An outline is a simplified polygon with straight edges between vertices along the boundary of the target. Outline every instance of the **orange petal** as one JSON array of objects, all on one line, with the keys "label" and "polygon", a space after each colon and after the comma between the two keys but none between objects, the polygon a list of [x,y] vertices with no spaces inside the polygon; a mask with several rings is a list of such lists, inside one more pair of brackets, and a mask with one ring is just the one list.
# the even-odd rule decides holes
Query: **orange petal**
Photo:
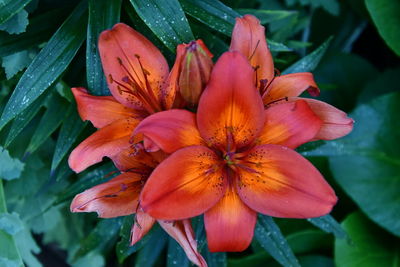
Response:
[{"label": "orange petal", "polygon": [[228,144],[234,142],[238,148],[242,147],[252,142],[257,136],[261,130],[264,123],[264,109],[261,98],[252,81],[253,70],[244,57],[239,52],[226,52],[218,60],[212,72],[209,83],[202,95],[199,103],[197,117],[197,124],[201,135],[208,144],[221,148],[227,148]]},{"label": "orange petal", "polygon": [[137,149],[129,148],[122,151],[116,155],[111,158],[115,165],[119,170],[124,172],[131,171],[139,172],[145,174],[150,174],[153,169],[158,165],[159,161],[153,157],[150,153],[147,152],[142,149]]},{"label": "orange petal", "polygon": [[199,252],[197,250],[197,242],[196,242],[193,230],[191,226],[190,220],[186,219],[187,220],[174,221],[172,222],[159,220],[158,222],[163,229],[181,245],[187,256],[190,261],[198,266],[204,267],[208,266],[206,262]]},{"label": "orange petal", "polygon": [[296,73],[278,76],[277,76],[269,86],[267,91],[263,96],[263,100],[265,105],[266,105],[277,100],[284,99],[288,97],[297,97],[306,90],[313,96],[319,96],[319,90],[317,85],[314,80],[312,73],[306,72],[302,73]]},{"label": "orange petal", "polygon": [[99,50],[104,72],[107,78],[109,88],[114,97],[125,106],[137,109],[143,109],[143,103],[131,94],[119,91],[117,82],[124,84],[125,77],[129,77],[131,80],[135,80],[138,85],[142,88],[146,88],[146,81],[144,73],[148,73],[148,81],[151,87],[151,92],[147,93],[153,93],[159,102],[163,93],[164,82],[167,78],[169,72],[169,68],[165,59],[161,53],[152,43],[139,33],[123,23],[118,23],[111,30],[107,30],[102,32],[99,38]]},{"label": "orange petal", "polygon": [[335,193],[316,168],[308,161],[296,152],[288,148],[277,145],[263,145],[254,147],[243,160],[242,167],[238,166],[238,170],[237,175],[238,179],[237,188],[239,195],[243,202],[256,211],[265,214],[276,217],[299,218],[307,218],[323,216],[329,213],[337,200]]},{"label": "orange petal", "polygon": [[135,127],[140,122],[132,118],[128,119],[120,119],[100,129],[86,139],[75,148],[71,153],[69,159],[69,166],[76,172],[80,172],[92,165],[101,161],[104,156],[113,157],[125,149],[130,148],[130,137]]},{"label": "orange petal", "polygon": [[177,151],[159,164],[146,183],[142,192],[140,200],[142,208],[152,216],[158,219],[171,220],[185,219],[196,216],[201,214],[214,205],[223,196],[226,186],[226,180],[221,165],[216,154],[211,150],[203,146],[190,146]]},{"label": "orange petal", "polygon": [[277,144],[289,147],[294,149],[304,143],[311,141],[316,135],[321,128],[322,122],[310,108],[304,100],[299,100],[295,102],[285,102],[268,107],[265,111],[266,122],[265,122],[263,130],[258,139],[260,144]]},{"label": "orange petal", "polygon": [[144,143],[146,150],[154,152],[158,150],[157,147],[167,153],[171,153],[183,147],[194,145],[200,145],[205,144],[200,135],[196,125],[195,114],[185,110],[180,110],[176,109],[167,111],[159,112],[152,115],[143,120],[136,128],[134,134],[143,134],[145,143]]},{"label": "orange petal", "polygon": [[141,210],[141,208],[139,208],[136,213],[134,223],[131,230],[131,243],[130,245],[132,246],[137,242],[143,238],[150,230],[154,224],[155,223],[155,219],[146,213]]},{"label": "orange petal", "polygon": [[93,126],[97,128],[101,128],[117,120],[131,117],[136,116],[140,117],[140,114],[135,114],[135,111],[122,105],[111,96],[95,96],[88,94],[87,90],[81,87],[76,88],[71,89],[76,100],[79,114],[83,120],[88,120],[92,122]]},{"label": "orange petal", "polygon": [[204,218],[208,245],[210,252],[222,252],[226,251],[231,252],[236,252],[245,250],[249,245],[251,243],[257,218],[257,213],[244,204],[233,188],[231,188],[226,191],[224,196],[216,205],[206,212]]},{"label": "orange petal", "polygon": [[183,59],[184,56],[186,52],[186,46],[185,44],[181,44],[177,46],[175,62],[168,77],[165,88],[166,93],[164,99],[164,103],[166,111],[167,110],[172,108],[176,97],[179,92],[179,87],[178,83],[179,79],[179,75],[181,70],[181,66]]},{"label": "orange petal", "polygon": [[[265,29],[257,18],[251,15],[245,15],[241,18],[236,18],[236,23],[233,30],[230,48],[231,52],[235,50],[241,52],[245,57],[249,59],[251,66],[256,69],[256,74],[254,74],[254,80],[257,88],[260,88],[260,85],[270,83],[274,76],[274,66],[272,57],[266,41],[265,33]],[[260,80],[264,80],[264,82],[260,82]]]},{"label": "orange petal", "polygon": [[316,140],[320,139],[325,140],[330,140],[339,138],[344,136],[350,133],[353,128],[354,120],[348,117],[346,113],[324,102],[312,99],[304,98],[293,98],[293,100],[300,99],[305,100],[314,113],[322,120],[323,124],[320,130],[317,134],[314,139]]},{"label": "orange petal", "polygon": [[142,177],[138,174],[132,173],[124,173],[104,183],[93,187],[75,196],[71,204],[70,208],[72,212],[97,212],[98,216],[102,218],[109,218],[128,215],[134,213],[137,209],[139,193],[141,188],[141,181]]}]

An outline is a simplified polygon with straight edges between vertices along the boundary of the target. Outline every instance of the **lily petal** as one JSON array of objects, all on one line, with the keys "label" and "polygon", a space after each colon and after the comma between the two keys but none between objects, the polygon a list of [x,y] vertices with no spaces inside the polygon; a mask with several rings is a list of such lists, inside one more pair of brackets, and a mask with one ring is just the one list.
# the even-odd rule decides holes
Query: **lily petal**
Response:
[{"label": "lily petal", "polygon": [[129,173],[124,173],[104,183],[93,187],[75,196],[71,204],[70,208],[72,212],[97,212],[98,216],[102,218],[109,218],[128,215],[133,213],[137,210],[139,194],[141,187],[141,177],[139,174]]},{"label": "lily petal", "polygon": [[202,267],[206,267],[207,263],[201,255],[197,250],[197,243],[195,239],[194,233],[189,219],[184,220],[171,222],[169,221],[164,221],[160,220],[158,221],[161,227],[172,237],[179,243],[185,252],[189,260],[195,264]]},{"label": "lily petal", "polygon": [[210,252],[224,252],[222,251],[236,252],[245,250],[249,245],[251,243],[257,218],[257,214],[246,205],[242,201],[233,188],[229,188],[225,193],[224,197],[213,207],[205,213],[204,219],[208,245]]},{"label": "lily petal", "polygon": [[138,149],[128,148],[113,156],[111,158],[117,168],[121,171],[125,172],[130,171],[134,171],[139,172],[144,174],[148,173],[150,175],[151,171],[157,166],[158,162],[153,156],[142,149]]},{"label": "lily petal", "polygon": [[169,72],[169,68],[165,59],[159,50],[147,39],[142,35],[130,27],[122,23],[118,23],[110,30],[103,31],[99,38],[99,50],[104,72],[107,78],[109,88],[112,94],[119,102],[128,107],[136,109],[143,109],[143,103],[131,94],[121,91],[118,82],[123,84],[127,77],[134,81],[142,88],[146,88],[146,84],[145,73],[147,73],[147,79],[151,88],[147,88],[149,92],[154,94],[160,102],[162,94],[162,90],[165,86],[164,82],[167,78]]},{"label": "lily petal", "polygon": [[146,213],[144,212],[139,208],[136,213],[135,218],[135,220],[131,230],[131,243],[130,245],[132,246],[137,242],[143,238],[150,230],[153,226],[155,222],[155,219]]},{"label": "lily petal", "polygon": [[324,102],[313,99],[303,98],[292,98],[292,100],[301,99],[305,100],[309,106],[313,111],[323,122],[322,126],[320,130],[317,134],[314,139],[317,140],[331,140],[339,138],[344,136],[350,133],[353,128],[354,120],[348,117],[346,113]]},{"label": "lily petal", "polygon": [[277,100],[284,99],[288,97],[297,97],[307,89],[310,95],[315,97],[319,95],[319,90],[317,85],[314,80],[313,74],[309,72],[304,72],[302,73],[295,73],[278,76],[274,78],[268,89],[263,96],[263,100],[265,105],[266,105]]},{"label": "lily petal", "polygon": [[75,148],[71,153],[69,159],[69,166],[76,172],[80,172],[92,165],[101,161],[104,156],[113,157],[125,149],[129,148],[131,144],[129,142],[131,134],[139,121],[132,118],[118,120],[100,129],[86,139]]},{"label": "lily petal", "polygon": [[143,115],[134,110],[126,107],[115,100],[115,98],[111,96],[94,96],[89,94],[85,88],[80,87],[78,88],[73,88],[71,89],[76,101],[79,114],[83,121],[88,120],[92,123],[94,127],[101,128],[117,120],[132,117],[141,117]]},{"label": "lily petal", "polygon": [[172,153],[179,149],[188,146],[205,144],[200,135],[196,125],[196,119],[195,114],[185,110],[170,110],[156,113],[143,120],[135,129],[134,134],[143,134],[145,143],[144,143],[146,150],[154,152],[160,149],[167,153]]},{"label": "lily petal", "polygon": [[241,168],[239,166],[237,175],[239,179],[237,186],[238,193],[243,202],[256,211],[265,214],[276,217],[299,218],[307,218],[323,216],[329,213],[337,200],[335,193],[316,168],[308,161],[295,151],[278,145],[262,145],[254,147],[243,160],[243,164]]},{"label": "lily petal", "polygon": [[[236,23],[233,30],[230,48],[231,51],[239,51],[249,60],[252,67],[256,69],[256,73],[254,75],[255,86],[259,89],[261,84],[265,85],[271,82],[274,76],[274,66],[272,57],[266,41],[265,33],[265,29],[257,18],[251,15],[245,15],[241,18],[236,18]],[[264,79],[263,83],[259,82]]]},{"label": "lily petal", "polygon": [[277,144],[292,148],[295,148],[303,144],[312,140],[320,130],[322,123],[321,119],[313,112],[304,100],[299,100],[295,102],[287,102],[269,107],[265,110],[266,121],[263,129],[258,139],[260,144]]},{"label": "lily petal", "polygon": [[200,99],[197,115],[197,123],[200,134],[209,145],[226,148],[229,142],[229,139],[233,140],[238,148],[248,145],[255,139],[263,127],[264,121],[264,108],[259,93],[255,88],[252,79],[254,71],[246,59],[238,52],[226,52],[220,57],[212,71],[210,80]]},{"label": "lily petal", "polygon": [[141,194],[140,201],[143,210],[158,219],[169,220],[176,220],[190,218],[201,214],[213,206],[224,194],[226,187],[226,180],[221,165],[216,154],[208,148],[203,146],[190,146],[177,151],[159,164],[147,181]]}]

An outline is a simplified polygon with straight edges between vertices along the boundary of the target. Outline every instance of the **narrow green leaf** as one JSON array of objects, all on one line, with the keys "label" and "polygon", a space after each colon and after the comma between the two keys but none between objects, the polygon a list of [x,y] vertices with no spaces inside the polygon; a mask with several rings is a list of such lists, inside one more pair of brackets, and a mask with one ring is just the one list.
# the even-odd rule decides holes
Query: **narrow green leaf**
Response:
[{"label": "narrow green leaf", "polygon": [[116,172],[115,166],[111,163],[107,163],[94,169],[88,170],[79,175],[77,182],[68,187],[66,190],[59,194],[53,205],[56,205],[70,199],[76,195],[91,187],[106,181],[112,178],[120,172]]},{"label": "narrow green leaf", "polygon": [[67,67],[77,52],[85,37],[86,13],[86,1],[82,1],[67,20],[63,24],[46,45],[35,58],[21,78],[7,104],[0,119],[0,129],[19,114],[31,104],[47,89],[48,89]]},{"label": "narrow green leaf", "polygon": [[8,151],[0,146],[0,163],[1,161],[0,168],[0,179],[12,180],[13,179],[19,178],[24,168],[24,164],[19,160],[11,157]]},{"label": "narrow green leaf", "polygon": [[217,0],[180,0],[182,7],[187,14],[201,22],[207,25],[211,28],[228,36],[230,36],[232,32],[233,26],[235,23],[235,18],[241,15],[229,7]]},{"label": "narrow green leaf", "polygon": [[138,253],[136,258],[135,267],[147,267],[154,266],[155,263],[159,257],[161,253],[167,244],[168,238],[167,234],[159,227],[157,226],[156,232],[151,236],[145,245]]},{"label": "narrow green leaf", "polygon": [[52,173],[58,166],[61,161],[75,142],[79,135],[87,124],[81,120],[77,111],[77,106],[71,104],[68,109],[65,117],[59,134],[57,140],[56,146],[55,148],[51,166]]},{"label": "narrow green leaf", "polygon": [[284,71],[281,73],[284,74],[294,73],[301,72],[310,72],[314,70],[317,66],[326,52],[333,38],[334,37],[329,37],[324,43],[311,53],[303,58],[296,62]]},{"label": "narrow green leaf", "polygon": [[[2,57],[21,51],[28,49],[32,47],[40,44],[48,40],[57,27],[62,21],[64,17],[65,9],[56,9],[34,17],[30,19],[30,23],[24,33],[17,35],[11,35],[4,32],[0,32],[0,57]],[[48,23],[50,21],[53,23]]]},{"label": "narrow green leaf", "polygon": [[0,4],[0,25],[4,23],[24,8],[31,0],[3,0]]},{"label": "narrow green leaf", "polygon": [[400,33],[399,29],[400,21],[400,1],[396,0],[365,0],[366,6],[378,31],[381,36],[385,41],[390,48],[400,57]]},{"label": "narrow green leaf", "polygon": [[241,14],[251,14],[255,16],[260,20],[261,24],[265,24],[269,23],[288,18],[289,17],[296,16],[298,15],[298,11],[277,10],[268,10],[248,9],[238,9],[237,11]]},{"label": "narrow green leaf", "polygon": [[343,239],[348,237],[347,233],[346,233],[338,222],[330,215],[325,215],[325,216],[314,218],[307,219],[308,221],[325,232],[334,234],[336,238]]},{"label": "narrow green leaf", "polygon": [[89,20],[87,33],[86,56],[87,81],[89,90],[92,94],[99,95],[110,95],[105,78],[102,67],[97,45],[99,34],[104,30],[110,28],[120,20],[121,0],[116,0],[112,1],[106,0],[89,0]]},{"label": "narrow green leaf", "polygon": [[282,234],[279,228],[275,223],[271,217],[264,215],[259,215],[255,230],[255,236],[258,241],[265,250],[277,261],[284,266],[300,266],[296,258],[288,244],[286,238]]},{"label": "narrow green leaf", "polygon": [[184,13],[178,1],[176,0],[164,0],[160,1],[154,0],[129,0],[138,14],[146,24],[164,44],[166,46],[174,53],[178,44],[187,43],[195,39],[194,37]]},{"label": "narrow green leaf", "polygon": [[75,253],[74,257],[74,261],[84,256],[93,250],[100,251],[104,250],[109,244],[115,240],[122,224],[122,217],[116,217],[118,218],[105,219],[101,219],[90,233],[86,238],[82,240],[79,250]]},{"label": "narrow green leaf", "polygon": [[68,103],[65,99],[55,93],[52,98],[50,98],[49,104],[47,109],[40,121],[37,127],[35,132],[32,137],[28,146],[26,153],[31,154],[44,143],[49,136],[56,130],[63,120],[66,114],[65,111],[68,107]]},{"label": "narrow green leaf", "polygon": [[34,117],[38,112],[43,105],[47,97],[47,93],[43,94],[37,99],[26,109],[13,120],[12,124],[7,136],[5,143],[5,147],[8,147],[18,135],[27,125]]},{"label": "narrow green leaf", "polygon": [[189,266],[189,261],[184,251],[181,246],[177,243],[177,241],[172,238],[169,238],[168,241],[167,257],[167,261],[166,265],[167,267],[180,266],[184,267]]},{"label": "narrow green leaf", "polygon": [[335,258],[335,265],[339,267],[357,267],[361,266],[366,267],[387,266],[398,267],[400,266],[400,251],[399,240],[390,235],[367,219],[360,211],[356,213],[353,213],[344,220],[342,224],[343,228],[348,232],[352,242],[351,244],[342,239],[336,239],[334,252]]}]

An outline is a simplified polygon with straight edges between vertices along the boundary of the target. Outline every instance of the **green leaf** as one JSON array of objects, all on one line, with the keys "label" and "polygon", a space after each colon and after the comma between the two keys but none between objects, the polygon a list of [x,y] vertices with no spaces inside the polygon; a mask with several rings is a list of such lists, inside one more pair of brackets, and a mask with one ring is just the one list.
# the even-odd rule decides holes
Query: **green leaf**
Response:
[{"label": "green leaf", "polygon": [[187,14],[210,27],[211,28],[228,36],[232,34],[233,25],[235,24],[235,18],[241,15],[229,7],[217,0],[180,0],[182,7]]},{"label": "green leaf", "polygon": [[301,72],[310,72],[314,70],[317,66],[326,52],[329,45],[333,38],[334,37],[329,37],[324,43],[311,53],[303,58],[296,62],[284,71],[283,70],[282,74],[287,74]]},{"label": "green leaf", "polygon": [[[19,267],[23,265],[20,253],[15,243],[13,236],[1,230],[0,231],[0,266],[15,266]],[[2,180],[0,178],[0,214],[8,213],[7,212],[5,199]]]},{"label": "green leaf", "polygon": [[271,217],[264,215],[259,214],[257,222],[255,229],[255,236],[257,240],[266,251],[277,261],[284,266],[300,266],[296,258],[288,244],[286,238],[282,234],[279,228],[275,223]]},{"label": "green leaf", "polygon": [[397,25],[400,25],[400,1],[396,0],[365,0],[366,6],[379,33],[389,47],[400,57],[400,32]]},{"label": "green leaf", "polygon": [[177,0],[160,1],[154,0],[129,0],[138,14],[146,24],[164,44],[166,46],[174,53],[178,44],[184,43],[188,43],[194,39],[194,37],[187,20],[181,7]]},{"label": "green leaf", "polygon": [[82,240],[79,250],[75,253],[74,258],[76,260],[84,256],[90,252],[94,250],[95,251],[101,251],[105,249],[110,243],[114,241],[122,224],[122,217],[116,217],[118,218],[105,219],[101,219],[90,233],[86,238]]},{"label": "green leaf", "polygon": [[46,45],[35,58],[23,75],[17,85],[6,106],[0,119],[0,129],[24,110],[47,89],[48,89],[67,67],[77,52],[85,37],[86,13],[87,10],[85,1],[82,1],[67,20],[63,24]]},{"label": "green leaf", "polygon": [[311,253],[323,249],[327,250],[331,249],[331,245],[333,240],[333,238],[326,233],[319,230],[303,230],[289,235],[287,238],[288,243],[294,253],[299,254]]},{"label": "green leaf", "polygon": [[24,168],[24,164],[22,162],[17,159],[12,158],[7,150],[0,146],[0,163],[1,161],[0,170],[0,179],[2,178],[8,180],[19,178]]},{"label": "green leaf", "polygon": [[189,261],[184,251],[181,246],[177,243],[177,241],[172,238],[168,239],[167,260],[166,265],[167,267],[180,266],[185,267],[189,266]]},{"label": "green leaf", "polygon": [[[30,23],[24,33],[17,35],[11,35],[4,32],[0,32],[0,56],[2,57],[21,51],[26,50],[34,46],[36,46],[48,40],[57,27],[62,21],[61,19],[65,18],[64,14],[66,10],[62,9],[55,9],[43,14],[41,14],[30,19]],[[48,23],[50,21],[53,23]]]},{"label": "green leaf", "polygon": [[14,236],[15,242],[20,252],[21,256],[21,257],[26,265],[30,267],[42,267],[42,265],[38,260],[35,255],[38,255],[41,251],[40,247],[38,245],[34,239],[29,229],[25,224],[22,231],[21,231]]},{"label": "green leaf", "polygon": [[303,155],[314,156],[329,156],[330,167],[334,177],[344,190],[372,220],[395,235],[400,236],[400,201],[399,197],[400,179],[400,145],[398,141],[400,137],[400,121],[398,117],[400,113],[400,108],[398,104],[400,100],[400,92],[382,96],[367,104],[361,105],[350,115],[356,122],[353,132],[349,135],[336,141],[330,141],[313,151],[303,153]]},{"label": "green leaf", "polygon": [[104,30],[110,28],[120,20],[121,0],[107,1],[109,0],[89,0],[89,19],[87,35],[86,54],[86,67],[88,88],[91,93],[95,95],[110,95],[103,71],[97,45],[99,34]]},{"label": "green leaf", "polygon": [[3,0],[0,4],[0,25],[1,25],[11,18],[16,14],[22,10],[31,0]]},{"label": "green leaf", "polygon": [[400,249],[398,240],[381,229],[368,220],[365,216],[358,212],[359,213],[353,213],[344,220],[342,224],[343,227],[350,236],[353,244],[350,244],[344,240],[338,238],[335,243],[335,262],[337,267],[356,267],[361,266],[365,267],[388,266],[400,266],[399,257],[400,259]]},{"label": "green leaf", "polygon": [[244,15],[245,14],[251,14],[255,16],[260,20],[261,24],[265,24],[269,23],[288,18],[294,16],[298,16],[298,11],[277,10],[268,10],[248,9],[238,9],[239,12]]},{"label": "green leaf", "polygon": [[34,117],[38,112],[47,98],[47,93],[43,94],[37,99],[26,109],[13,120],[12,124],[7,136],[5,143],[5,147],[8,147],[18,135],[27,125]]},{"label": "green leaf", "polygon": [[138,252],[136,258],[135,267],[147,267],[154,266],[154,265],[158,259],[161,253],[167,244],[168,238],[167,234],[159,227],[157,225],[156,231],[149,239],[142,249]]},{"label": "green leaf", "polygon": [[342,239],[347,238],[348,238],[347,234],[342,228],[338,222],[330,215],[325,215],[325,216],[314,218],[307,219],[308,221],[325,232],[334,234],[336,238]]},{"label": "green leaf", "polygon": [[87,123],[82,121],[78,114],[76,105],[71,104],[68,109],[65,116],[60,132],[58,136],[56,146],[55,148],[51,166],[51,172],[54,172],[62,160],[66,155],[69,150],[75,142],[80,134],[87,124]]},{"label": "green leaf", "polygon": [[46,111],[42,117],[31,139],[27,149],[25,153],[31,154],[44,143],[49,136],[57,129],[66,115],[65,110],[67,111],[68,103],[65,99],[61,97],[56,94],[54,94],[52,98],[49,99],[49,103],[48,107]]},{"label": "green leaf", "polygon": [[2,61],[2,65],[5,70],[7,79],[10,79],[16,74],[20,71],[28,66],[32,61],[32,55],[26,50],[25,50],[3,57]]},{"label": "green leaf", "polygon": [[0,216],[0,230],[1,230],[10,235],[14,235],[21,231],[24,228],[22,222],[19,217],[17,213],[11,213],[13,214],[5,213],[1,213]]},{"label": "green leaf", "polygon": [[22,9],[21,11],[20,11],[4,23],[0,25],[0,30],[6,31],[11,34],[19,34],[23,32],[25,32],[26,28],[29,23],[28,18],[28,12]]},{"label": "green leaf", "polygon": [[98,166],[94,169],[90,169],[82,173],[77,181],[60,194],[58,196],[53,205],[56,205],[61,203],[72,198],[77,194],[89,188],[106,181],[110,179],[120,173],[116,171],[115,166],[111,163],[107,163],[101,166]]}]

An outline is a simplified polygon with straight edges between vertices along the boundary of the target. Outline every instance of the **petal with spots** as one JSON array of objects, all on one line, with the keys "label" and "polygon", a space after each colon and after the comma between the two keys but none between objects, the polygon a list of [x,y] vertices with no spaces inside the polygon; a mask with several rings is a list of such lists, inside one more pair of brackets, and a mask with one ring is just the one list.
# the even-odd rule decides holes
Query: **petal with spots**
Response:
[{"label": "petal with spots", "polygon": [[336,202],[337,198],[333,190],[314,166],[308,161],[295,151],[288,148],[277,145],[261,145],[251,149],[238,168],[237,179],[237,187],[238,193],[243,202],[255,211],[275,217],[296,218],[307,218],[323,216],[329,213]]},{"label": "petal with spots", "polygon": [[70,208],[72,212],[97,212],[98,216],[102,218],[109,218],[128,215],[136,212],[138,204],[139,193],[142,187],[141,182],[142,177],[140,175],[132,173],[124,173],[114,178],[109,181],[93,187],[75,196],[71,204]]},{"label": "petal with spots", "polygon": [[226,187],[226,181],[223,170],[216,154],[208,148],[203,146],[190,146],[176,151],[170,156],[159,164],[146,183],[140,197],[140,203],[145,212],[158,219],[169,220],[176,220],[190,218],[201,214],[213,206],[224,194]]},{"label": "petal with spots", "polygon": [[264,122],[264,109],[261,98],[254,86],[252,79],[254,70],[250,66],[245,57],[238,52],[226,52],[219,58],[212,71],[210,80],[200,99],[197,115],[197,124],[201,135],[208,145],[230,150],[234,148],[228,146],[234,146],[238,148],[248,145],[255,139],[262,129]]}]

